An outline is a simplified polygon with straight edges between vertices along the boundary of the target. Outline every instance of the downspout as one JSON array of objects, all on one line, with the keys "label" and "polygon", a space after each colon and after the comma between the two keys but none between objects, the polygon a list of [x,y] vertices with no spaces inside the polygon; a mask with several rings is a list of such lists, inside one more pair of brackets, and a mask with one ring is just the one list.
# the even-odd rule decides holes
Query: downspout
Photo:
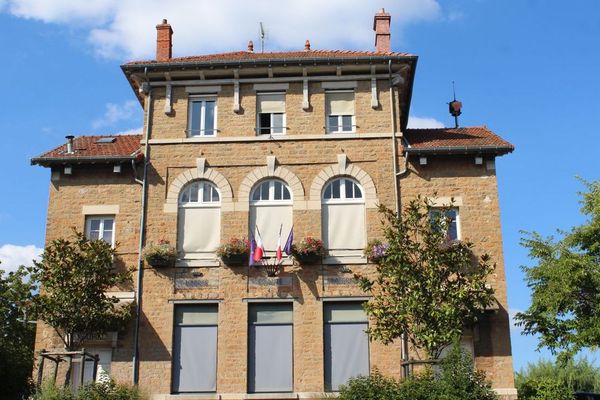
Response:
[{"label": "downspout", "polygon": [[[397,125],[396,120],[396,105],[394,93],[394,88],[392,76],[392,61],[389,59],[388,64],[390,95],[390,107],[391,111],[392,133],[393,172],[395,201],[395,207],[396,215],[400,218],[401,206],[399,180],[401,175],[407,172],[407,154],[405,157],[405,165],[403,170],[399,172],[398,170],[397,155],[397,146],[396,129]],[[401,358],[402,362],[407,362],[409,358],[408,349],[408,339],[405,333],[401,337]],[[406,378],[409,374],[409,369],[408,365],[404,365],[401,369],[402,373],[402,377]]]},{"label": "downspout", "polygon": [[389,82],[390,90],[389,88],[390,102],[390,113],[392,129],[392,143],[393,165],[394,186],[395,204],[395,211],[398,216],[400,212],[400,199],[399,195],[398,172],[397,158],[396,121],[396,115],[395,102],[394,89],[392,77],[392,60],[388,61]]},{"label": "downspout", "polygon": [[147,184],[148,166],[150,162],[149,151],[149,139],[151,130],[152,112],[152,89],[147,80],[147,68],[144,72],[146,78],[146,85],[142,85],[142,90],[147,91],[146,120],[146,124],[144,137],[145,141],[144,159],[141,198],[141,207],[140,222],[137,272],[135,302],[135,318],[133,348],[133,369],[132,380],[134,385],[139,384],[139,334],[142,300],[143,266],[143,259],[142,255],[145,238],[146,208],[147,208]]}]

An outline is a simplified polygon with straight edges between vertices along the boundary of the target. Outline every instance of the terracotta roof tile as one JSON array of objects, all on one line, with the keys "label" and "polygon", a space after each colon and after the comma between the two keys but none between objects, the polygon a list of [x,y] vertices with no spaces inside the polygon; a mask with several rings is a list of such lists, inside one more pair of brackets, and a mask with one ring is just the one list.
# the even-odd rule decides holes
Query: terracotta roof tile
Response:
[{"label": "terracotta roof tile", "polygon": [[[392,57],[405,56],[413,56],[413,54],[397,52],[387,52],[383,53],[379,52],[369,51],[335,50],[310,50],[306,51],[265,52],[264,53],[243,51],[232,52],[172,58],[164,63],[210,62],[215,61],[225,62],[230,61],[256,60],[277,59],[292,58],[296,59],[309,58],[331,58],[340,59],[358,57],[383,57],[388,56]],[[147,60],[143,61],[131,61],[125,65],[147,64],[154,63],[161,64],[155,60]]]},{"label": "terracotta roof tile", "polygon": [[470,151],[490,151],[505,154],[514,150],[514,146],[483,126],[476,127],[444,128],[410,129],[405,130],[404,136],[409,145],[406,149],[414,152],[440,150],[461,152]]},{"label": "terracotta roof tile", "polygon": [[[141,149],[140,142],[142,139],[142,135],[102,135],[100,136],[81,136],[74,138],[74,152],[68,154],[66,150],[67,146],[64,144],[41,155],[32,159],[32,163],[46,163],[55,160],[73,159],[78,161],[87,160],[91,161],[109,158],[128,157],[136,157],[141,156]],[[98,143],[98,140],[103,138],[115,138],[114,142],[108,143]]]}]

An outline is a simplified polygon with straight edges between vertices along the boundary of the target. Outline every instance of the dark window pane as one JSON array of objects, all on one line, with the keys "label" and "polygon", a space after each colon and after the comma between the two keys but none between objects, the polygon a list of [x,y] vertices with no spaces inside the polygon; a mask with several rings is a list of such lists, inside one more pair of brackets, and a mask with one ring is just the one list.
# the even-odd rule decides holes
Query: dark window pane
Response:
[{"label": "dark window pane", "polygon": [[331,184],[330,184],[326,187],[323,198],[324,197],[326,199],[331,199]]},{"label": "dark window pane", "polygon": [[340,179],[339,179],[332,181],[332,198],[337,199],[341,198],[340,197]]},{"label": "dark window pane", "polygon": [[283,189],[283,199],[286,200],[290,200],[291,198],[290,192],[289,192],[288,188],[284,186]]},{"label": "dark window pane", "polygon": [[198,197],[199,185],[197,184],[193,184],[190,188],[190,202],[198,202]]},{"label": "dark window pane", "polygon": [[329,131],[333,132],[338,131],[338,116],[329,116],[328,119],[329,127]]},{"label": "dark window pane", "polygon": [[347,132],[352,131],[352,116],[346,115],[345,115],[341,117],[342,121],[342,131]]},{"label": "dark window pane", "polygon": [[261,200],[269,200],[269,183],[268,181],[261,184]]},{"label": "dark window pane", "polygon": [[277,182],[274,182],[274,199],[276,200],[280,200],[283,198],[282,191],[282,184],[283,183],[275,181]]},{"label": "dark window pane", "polygon": [[200,125],[202,101],[193,101],[190,106],[189,127],[189,135],[194,136],[199,135],[201,127]]},{"label": "dark window pane", "polygon": [[214,131],[215,113],[214,115],[215,107],[215,101],[206,101],[205,104],[204,125],[203,127],[204,131],[204,135],[214,135]]},{"label": "dark window pane", "polygon": [[203,196],[202,201],[205,202],[210,202],[211,200],[211,191],[212,187],[207,183],[204,183],[203,186]]},{"label": "dark window pane", "polygon": [[353,182],[349,180],[345,180],[345,198],[349,199],[354,198],[353,191],[354,184]]},{"label": "dark window pane", "polygon": [[271,114],[269,113],[263,113],[259,114],[259,133],[262,134],[270,134],[271,132]]}]

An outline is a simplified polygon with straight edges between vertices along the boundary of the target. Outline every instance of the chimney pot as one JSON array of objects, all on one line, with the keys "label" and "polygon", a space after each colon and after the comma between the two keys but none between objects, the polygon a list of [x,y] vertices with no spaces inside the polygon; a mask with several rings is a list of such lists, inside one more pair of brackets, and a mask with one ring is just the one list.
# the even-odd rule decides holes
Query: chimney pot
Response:
[{"label": "chimney pot", "polygon": [[172,28],[170,24],[168,24],[167,19],[163,19],[161,24],[156,25],[157,35],[156,60],[159,61],[169,61],[172,57],[172,36],[173,32]]},{"label": "chimney pot", "polygon": [[254,45],[252,40],[249,40],[247,48],[248,52],[254,52]]},{"label": "chimney pot", "polygon": [[306,51],[310,51],[311,49],[310,41],[308,39],[305,41],[304,50]]},{"label": "chimney pot", "polygon": [[67,141],[66,143],[67,149],[66,153],[69,154],[73,154],[74,152],[74,148],[73,144],[74,136],[72,135],[65,136],[65,137]]},{"label": "chimney pot", "polygon": [[391,19],[391,15],[382,8],[374,17],[373,28],[375,32],[375,44],[376,52],[381,53],[386,53],[391,51],[391,35],[390,31]]}]

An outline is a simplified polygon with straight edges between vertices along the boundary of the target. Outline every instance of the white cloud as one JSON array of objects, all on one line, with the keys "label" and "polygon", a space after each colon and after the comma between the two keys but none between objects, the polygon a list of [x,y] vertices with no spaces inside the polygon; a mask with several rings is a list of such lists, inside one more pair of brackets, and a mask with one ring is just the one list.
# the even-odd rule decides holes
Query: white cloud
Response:
[{"label": "white cloud", "polygon": [[24,265],[28,266],[32,265],[32,259],[38,259],[44,250],[33,245],[28,245],[22,246],[10,244],[5,244],[0,246],[0,269],[4,270],[8,272],[15,271],[20,265]]},{"label": "white cloud", "polygon": [[445,126],[442,122],[430,117],[423,117],[409,116],[408,124],[408,128],[442,128]]},{"label": "white cloud", "polygon": [[103,117],[97,119],[92,122],[92,127],[96,129],[113,126],[122,121],[126,121],[139,120],[141,113],[139,103],[134,100],[128,100],[121,104],[109,103],[106,104],[106,109]]},{"label": "white cloud", "polygon": [[[6,0],[10,13],[18,17],[39,20],[47,23],[68,24],[84,30],[96,53],[106,57],[127,58],[154,58],[155,42],[155,25],[166,17],[174,28],[174,56],[245,49],[247,41],[253,39],[258,49],[259,22],[263,22],[267,32],[266,48],[270,50],[289,49],[302,49],[305,40],[309,39],[314,49],[373,49],[374,35],[372,28],[372,18],[378,7],[383,7],[392,14],[392,23],[397,33],[408,23],[438,19],[443,15],[438,0],[381,0],[377,3],[361,0],[256,0],[252,1],[226,0],[213,1],[207,0],[100,0],[84,1],[62,0]],[[394,37],[395,49],[400,50],[401,38]]]},{"label": "white cloud", "polygon": [[117,132],[112,135],[134,135],[141,134],[143,130],[143,127],[137,127],[139,128],[134,128],[122,131]]}]

